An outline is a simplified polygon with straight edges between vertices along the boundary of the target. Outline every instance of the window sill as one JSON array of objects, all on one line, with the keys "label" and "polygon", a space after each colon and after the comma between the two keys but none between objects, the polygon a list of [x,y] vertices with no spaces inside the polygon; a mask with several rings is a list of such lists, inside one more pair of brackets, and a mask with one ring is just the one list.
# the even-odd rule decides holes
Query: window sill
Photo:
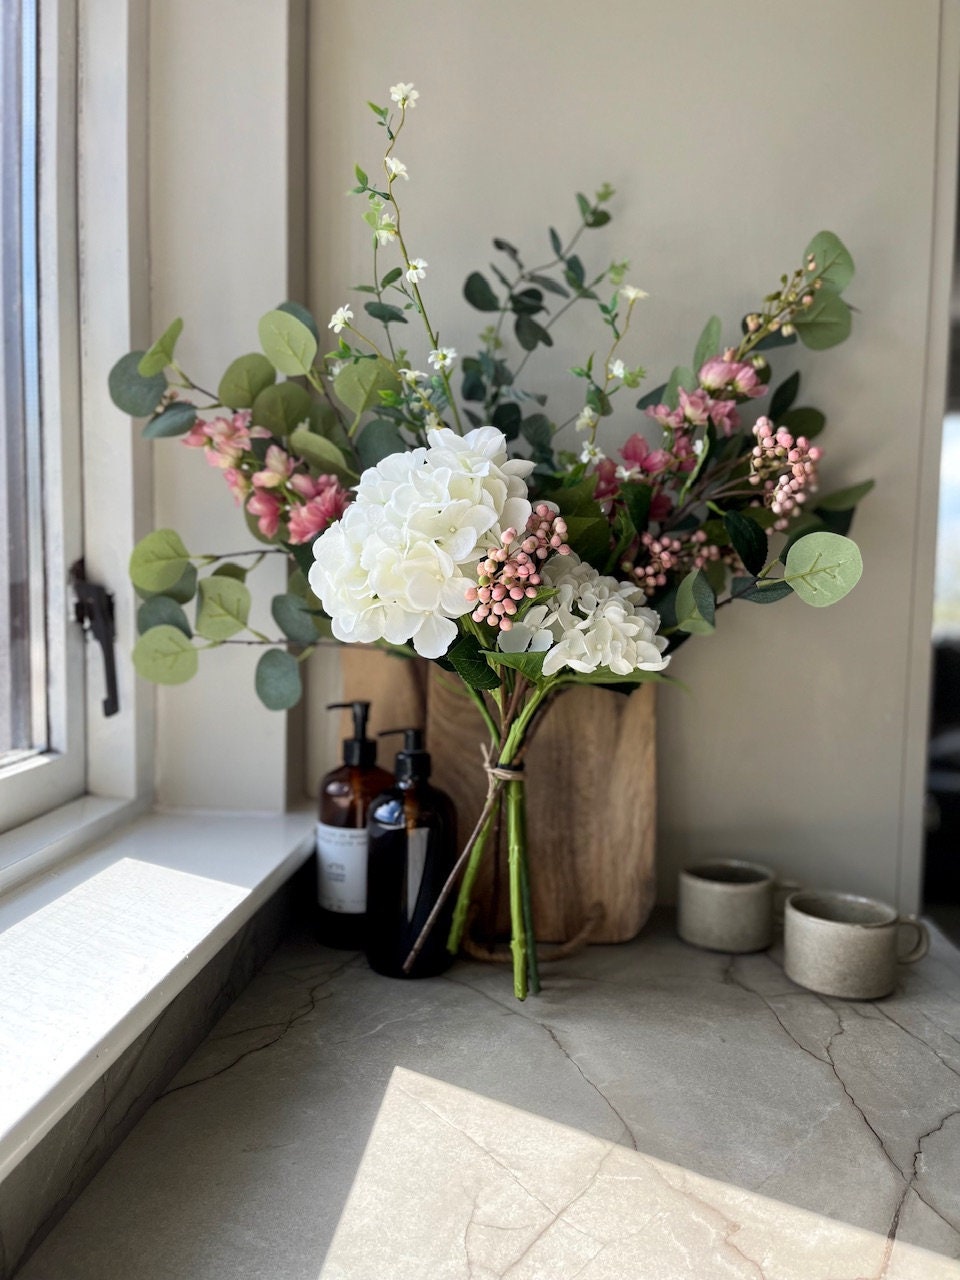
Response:
[{"label": "window sill", "polygon": [[[4,994],[0,995],[0,1058],[4,1063],[4,1088],[0,1105],[0,1179],[7,1175],[310,854],[313,842],[311,817],[306,812],[277,817],[156,813],[140,817],[40,878],[21,885],[0,903],[0,969],[5,975]],[[98,807],[112,802],[80,801],[94,825],[117,816]],[[67,838],[62,832],[48,841],[48,848]]]}]

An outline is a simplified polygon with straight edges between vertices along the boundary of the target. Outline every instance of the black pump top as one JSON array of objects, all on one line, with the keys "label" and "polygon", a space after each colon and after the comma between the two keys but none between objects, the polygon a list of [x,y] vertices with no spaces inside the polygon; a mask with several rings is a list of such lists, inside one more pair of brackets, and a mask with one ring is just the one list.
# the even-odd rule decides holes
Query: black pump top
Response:
[{"label": "black pump top", "polygon": [[354,725],[354,737],[342,740],[343,761],[346,766],[368,768],[376,766],[377,748],[376,741],[367,737],[367,723],[370,706],[369,701],[356,701],[327,705],[326,710],[348,708],[352,710]]},{"label": "black pump top", "polygon": [[398,784],[408,780],[425,781],[429,778],[431,770],[431,756],[424,748],[424,736],[422,728],[408,727],[380,732],[379,737],[400,733],[404,734],[404,748],[396,754],[395,775]]}]

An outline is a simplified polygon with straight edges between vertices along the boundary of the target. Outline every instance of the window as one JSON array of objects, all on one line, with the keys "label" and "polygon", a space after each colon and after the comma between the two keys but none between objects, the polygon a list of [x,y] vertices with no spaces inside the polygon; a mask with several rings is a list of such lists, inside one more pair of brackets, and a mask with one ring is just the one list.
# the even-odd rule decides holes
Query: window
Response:
[{"label": "window", "polygon": [[62,38],[72,27],[68,5],[48,0],[5,0],[0,9],[0,159],[2,163],[0,281],[3,320],[0,359],[0,537],[4,549],[0,561],[0,832],[83,792],[83,639],[70,614],[69,567],[80,555],[80,482],[76,299],[74,42]]}]

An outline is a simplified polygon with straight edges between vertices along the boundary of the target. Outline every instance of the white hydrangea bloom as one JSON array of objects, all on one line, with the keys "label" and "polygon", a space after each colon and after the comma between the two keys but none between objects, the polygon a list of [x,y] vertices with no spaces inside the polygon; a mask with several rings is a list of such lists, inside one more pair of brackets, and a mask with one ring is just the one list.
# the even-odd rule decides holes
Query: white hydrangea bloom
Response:
[{"label": "white hydrangea bloom", "polygon": [[455,620],[472,609],[465,590],[476,583],[475,566],[482,553],[499,543],[501,532],[509,526],[523,527],[531,511],[525,480],[534,464],[507,457],[505,437],[497,429],[485,426],[460,437],[447,428],[428,431],[429,447],[391,455],[362,474],[354,501],[339,522],[329,527],[314,544],[315,563],[309,574],[310,585],[331,617],[334,636],[345,642],[368,643],[381,638],[397,644],[412,640],[416,652],[433,659],[444,654],[458,634]]},{"label": "white hydrangea bloom", "polygon": [[557,592],[549,600],[528,610],[521,621],[499,637],[498,646],[503,652],[546,651],[542,674],[549,677],[565,667],[585,674],[602,667],[624,677],[637,670],[661,671],[670,660],[662,654],[668,642],[656,634],[661,619],[654,610],[645,607],[646,597],[639,587],[603,575],[573,554],[551,557],[542,569],[543,585]]}]

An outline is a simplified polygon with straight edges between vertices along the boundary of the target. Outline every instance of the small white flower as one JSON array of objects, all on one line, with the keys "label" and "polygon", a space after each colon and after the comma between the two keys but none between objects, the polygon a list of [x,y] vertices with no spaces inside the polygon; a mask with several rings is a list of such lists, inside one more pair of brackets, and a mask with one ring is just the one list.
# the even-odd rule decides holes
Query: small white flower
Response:
[{"label": "small white flower", "polygon": [[401,378],[411,387],[416,387],[419,381],[423,380],[426,376],[424,373],[410,368],[401,368],[398,371]]},{"label": "small white flower", "polygon": [[619,293],[622,298],[631,303],[648,298],[649,294],[643,290],[631,285],[625,285],[620,288]]},{"label": "small white flower", "polygon": [[425,416],[423,426],[428,430],[435,430],[441,428],[443,425],[437,413],[431,410]]},{"label": "small white flower", "polygon": [[703,438],[698,438],[692,442],[692,450],[698,456],[702,454],[705,446],[705,442]]},{"label": "small white flower", "polygon": [[455,348],[449,347],[440,347],[440,348],[430,351],[428,355],[428,361],[433,368],[440,372],[445,372],[449,370],[457,356],[457,352]]},{"label": "small white flower", "polygon": [[347,304],[337,309],[333,314],[328,324],[328,328],[333,330],[336,333],[340,333],[342,330],[354,316],[354,314]]},{"label": "small white flower", "polygon": [[406,278],[410,283],[414,283],[425,278],[425,274],[428,263],[421,258],[414,258],[410,260],[406,273]]},{"label": "small white flower", "polygon": [[339,360],[333,360],[328,366],[328,373],[331,378],[335,378],[345,366],[346,362]]},{"label": "small white flower", "polygon": [[599,419],[599,415],[589,407],[584,407],[577,419],[575,425],[575,429],[579,432],[591,430],[595,426]]},{"label": "small white flower", "polygon": [[388,156],[385,160],[385,165],[391,178],[400,177],[409,181],[409,175],[405,164],[399,160]]},{"label": "small white flower", "polygon": [[605,455],[596,444],[586,442],[580,452],[579,458],[582,463],[594,463],[604,459]]},{"label": "small white flower", "polygon": [[376,236],[380,245],[385,245],[397,237],[397,227],[394,218],[388,214],[381,217],[375,231]]},{"label": "small white flower", "polygon": [[618,358],[609,363],[608,368],[608,376],[612,378],[623,379],[626,373],[626,368],[623,360]]},{"label": "small white flower", "polygon": [[414,108],[419,95],[412,83],[406,83],[400,82],[390,88],[390,95],[392,100],[398,104],[401,108],[407,107]]},{"label": "small white flower", "polygon": [[615,472],[615,478],[622,483],[631,481],[635,479],[641,474],[639,470],[635,468],[618,465]]}]

